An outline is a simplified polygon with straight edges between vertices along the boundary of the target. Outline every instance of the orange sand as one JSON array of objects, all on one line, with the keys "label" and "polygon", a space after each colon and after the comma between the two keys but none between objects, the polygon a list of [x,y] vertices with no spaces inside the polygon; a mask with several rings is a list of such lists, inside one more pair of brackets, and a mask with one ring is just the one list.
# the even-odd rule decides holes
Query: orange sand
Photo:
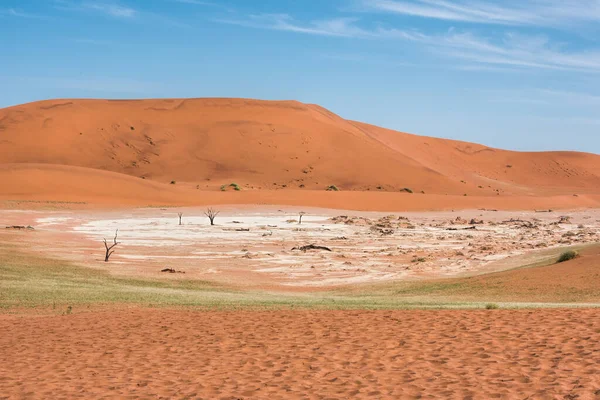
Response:
[{"label": "orange sand", "polygon": [[[230,203],[235,204],[286,204],[367,210],[421,210],[447,208],[472,208],[597,207],[600,201],[600,155],[566,152],[523,153],[498,150],[475,144],[410,135],[346,120],[320,107],[291,101],[263,101],[236,99],[190,99],[122,101],[96,100],[52,100],[0,109],[0,200],[83,201],[94,204],[146,205],[150,203],[193,205]],[[220,185],[237,182],[244,190],[234,193],[220,193]],[[339,193],[324,192],[328,185],[335,185],[343,191]],[[403,188],[410,188],[415,194],[399,193]]]},{"label": "orange sand", "polygon": [[600,395],[600,315],[596,310],[452,311],[285,311],[259,312],[200,312],[169,310],[140,310],[135,309],[59,316],[20,316],[0,315],[0,393],[6,398],[165,398],[240,399],[429,398],[488,399],[492,398],[591,399]]}]

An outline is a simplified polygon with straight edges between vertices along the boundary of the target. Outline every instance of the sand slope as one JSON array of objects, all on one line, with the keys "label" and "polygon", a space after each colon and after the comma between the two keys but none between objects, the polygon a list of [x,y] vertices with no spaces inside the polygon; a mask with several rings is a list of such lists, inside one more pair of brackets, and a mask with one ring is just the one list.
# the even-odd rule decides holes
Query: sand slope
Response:
[{"label": "sand slope", "polygon": [[372,191],[350,191],[330,192],[322,190],[294,189],[281,190],[205,191],[196,189],[193,185],[179,184],[173,185],[102,170],[61,165],[24,163],[20,164],[0,164],[0,201],[4,202],[1,206],[15,208],[29,208],[44,207],[47,202],[85,203],[85,205],[71,204],[66,206],[71,208],[94,206],[200,206],[222,204],[282,205],[368,211],[405,211],[471,209],[483,207],[502,210],[595,208],[600,207],[600,195],[510,196],[494,196],[430,195]]},{"label": "sand slope", "polygon": [[406,187],[429,194],[484,196],[511,195],[565,195],[598,193],[600,189],[600,156],[582,153],[519,153],[492,149],[479,145],[405,134],[346,120],[318,106],[291,101],[265,101],[234,99],[164,100],[117,101],[101,100],[56,100],[31,103],[0,110],[0,163],[39,163],[83,167],[109,171],[165,183],[172,181],[204,190],[219,190],[220,185],[234,181],[246,189],[305,189],[323,190],[330,184],[345,190],[397,191]]},{"label": "sand slope", "polygon": [[570,302],[592,302],[600,300],[600,246],[593,246],[583,250],[578,258],[562,263],[538,267],[517,269],[465,279],[472,285],[479,285],[479,290],[487,292],[489,297],[494,297],[498,299],[506,299],[517,298],[521,301],[554,301],[558,298]]}]

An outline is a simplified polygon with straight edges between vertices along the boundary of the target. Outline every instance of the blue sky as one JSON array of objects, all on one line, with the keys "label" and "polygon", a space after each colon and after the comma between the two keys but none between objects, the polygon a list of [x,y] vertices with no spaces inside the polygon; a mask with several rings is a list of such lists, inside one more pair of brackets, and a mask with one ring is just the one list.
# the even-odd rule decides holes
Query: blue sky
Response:
[{"label": "blue sky", "polygon": [[238,97],[269,99],[293,99],[321,105],[345,117],[411,133],[465,140],[516,150],[578,150],[600,153],[600,0],[248,0],[0,0],[0,107],[49,98]]}]

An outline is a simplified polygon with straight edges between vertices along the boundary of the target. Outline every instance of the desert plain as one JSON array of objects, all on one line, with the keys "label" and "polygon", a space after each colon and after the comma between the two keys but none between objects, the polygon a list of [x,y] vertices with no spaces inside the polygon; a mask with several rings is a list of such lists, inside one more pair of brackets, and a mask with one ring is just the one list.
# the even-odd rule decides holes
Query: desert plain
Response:
[{"label": "desert plain", "polygon": [[[0,109],[0,398],[199,398],[203,399],[456,398],[600,399],[600,155],[574,152],[512,152],[474,144],[397,132],[344,119],[317,105],[237,99],[176,99],[168,100],[52,100]],[[218,212],[211,226],[207,210]]]}]

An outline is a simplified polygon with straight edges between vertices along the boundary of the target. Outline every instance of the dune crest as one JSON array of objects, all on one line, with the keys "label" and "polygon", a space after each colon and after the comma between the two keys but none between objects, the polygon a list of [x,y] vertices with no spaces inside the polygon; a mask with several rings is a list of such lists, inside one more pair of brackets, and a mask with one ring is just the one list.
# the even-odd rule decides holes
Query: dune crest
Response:
[{"label": "dune crest", "polygon": [[[236,182],[244,190],[324,190],[332,184],[343,191],[402,192],[407,188],[416,194],[490,197],[495,196],[551,196],[594,195],[600,193],[600,155],[571,152],[522,153],[489,148],[481,145],[407,134],[347,120],[319,106],[292,101],[266,101],[239,99],[162,99],[158,100],[49,100],[0,109],[0,162],[4,176],[15,169],[14,164],[37,166],[30,171],[41,171],[41,164],[50,164],[47,174],[63,180],[54,182],[32,178],[34,182],[21,190],[26,197],[44,193],[66,185],[64,179],[69,179],[69,193],[90,192],[82,170],[56,172],[59,165],[67,168],[80,167],[147,179],[141,195],[127,194],[127,199],[145,196],[151,185],[148,181],[164,184],[172,183],[204,191],[219,191],[222,185]],[[126,176],[115,179],[116,187],[126,181]],[[4,195],[19,195],[19,191],[5,191]],[[125,191],[133,191],[141,184],[135,183]],[[98,174],[89,172],[92,180],[100,179]],[[22,169],[17,175],[22,179],[25,175]],[[111,180],[106,175],[100,180]]]}]

